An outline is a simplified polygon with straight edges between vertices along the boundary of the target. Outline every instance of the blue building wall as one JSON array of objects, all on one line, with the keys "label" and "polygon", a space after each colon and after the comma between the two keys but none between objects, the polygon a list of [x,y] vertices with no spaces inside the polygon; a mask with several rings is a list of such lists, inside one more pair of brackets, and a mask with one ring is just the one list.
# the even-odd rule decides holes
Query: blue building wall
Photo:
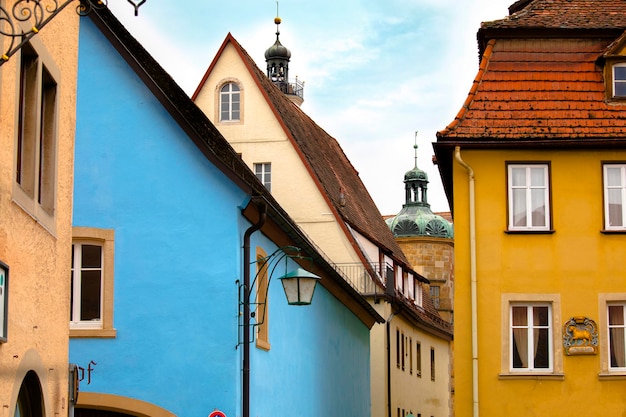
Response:
[{"label": "blue building wall", "polygon": [[[237,279],[241,278],[242,235],[250,225],[242,216],[239,207],[248,197],[202,155],[191,141],[89,19],[81,19],[75,160],[74,225],[115,229],[115,260],[114,339],[71,339],[70,361],[86,368],[92,359],[96,364],[89,384],[83,379],[80,391],[115,394],[153,403],[180,416],[203,416],[218,408],[231,417],[241,414],[241,349],[236,349],[238,333]],[[294,415],[302,416],[370,416],[369,331],[363,323],[320,285],[310,307],[288,307],[280,283],[273,280],[270,288],[269,322],[271,350],[265,351],[252,347],[251,368],[251,414],[257,416]],[[257,245],[270,254],[277,247],[259,232],[255,232],[251,244],[253,256]]]}]

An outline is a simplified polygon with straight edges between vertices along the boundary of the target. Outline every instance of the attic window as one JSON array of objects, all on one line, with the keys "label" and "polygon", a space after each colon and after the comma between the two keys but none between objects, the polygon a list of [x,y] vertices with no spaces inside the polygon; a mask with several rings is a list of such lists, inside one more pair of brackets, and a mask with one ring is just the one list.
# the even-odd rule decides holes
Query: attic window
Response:
[{"label": "attic window", "polygon": [[240,116],[241,102],[240,89],[237,84],[231,82],[224,85],[220,90],[220,121],[240,121]]},{"label": "attic window", "polygon": [[626,62],[622,63],[618,63],[613,66],[613,97],[626,98]]}]

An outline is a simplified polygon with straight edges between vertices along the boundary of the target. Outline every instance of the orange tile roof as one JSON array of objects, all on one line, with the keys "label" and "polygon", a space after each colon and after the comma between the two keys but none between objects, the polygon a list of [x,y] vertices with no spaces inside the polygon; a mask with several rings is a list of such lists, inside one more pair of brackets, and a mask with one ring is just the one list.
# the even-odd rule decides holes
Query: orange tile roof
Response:
[{"label": "orange tile roof", "polygon": [[502,19],[483,23],[481,28],[526,28],[530,27],[539,28],[568,29],[592,29],[623,28],[626,24],[626,2],[621,0],[520,0],[509,7],[510,15]]},{"label": "orange tile roof", "polygon": [[626,31],[626,0],[520,0],[509,8],[511,15],[501,20],[483,23],[478,33],[478,44],[481,57],[479,69],[465,102],[454,120],[444,129],[437,133],[437,142],[433,145],[448,200],[452,207],[452,163],[454,146],[539,146],[538,144],[554,146],[626,146],[626,101],[607,100],[604,78],[605,57],[615,52],[617,39]]},{"label": "orange tile roof", "polygon": [[605,90],[602,69],[595,63],[602,55],[611,40],[604,39],[500,39],[490,42],[484,54],[480,69],[466,102],[454,121],[437,135],[443,139],[493,139],[497,140],[579,138],[613,138],[626,136],[626,105],[605,100]]}]

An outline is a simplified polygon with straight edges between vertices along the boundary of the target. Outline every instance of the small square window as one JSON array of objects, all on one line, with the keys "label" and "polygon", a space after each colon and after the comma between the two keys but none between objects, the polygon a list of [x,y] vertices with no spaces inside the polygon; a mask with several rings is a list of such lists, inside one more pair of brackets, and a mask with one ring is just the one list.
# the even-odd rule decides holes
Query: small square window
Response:
[{"label": "small square window", "polygon": [[254,172],[257,177],[271,193],[271,163],[254,163]]},{"label": "small square window", "polygon": [[621,63],[613,65],[613,97],[626,97],[626,63]]}]

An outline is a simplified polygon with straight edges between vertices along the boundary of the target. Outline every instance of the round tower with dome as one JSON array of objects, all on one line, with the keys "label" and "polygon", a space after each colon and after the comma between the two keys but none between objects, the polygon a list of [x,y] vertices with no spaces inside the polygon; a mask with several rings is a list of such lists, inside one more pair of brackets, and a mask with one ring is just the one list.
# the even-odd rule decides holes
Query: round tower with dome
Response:
[{"label": "round tower with dome", "polygon": [[397,215],[386,219],[386,223],[415,270],[431,281],[430,290],[432,299],[441,316],[449,322],[453,322],[454,253],[454,233],[452,223],[442,216],[432,212],[427,195],[429,182],[427,173],[419,168],[417,164],[417,154],[418,146],[415,142],[414,149],[415,167],[404,174],[405,194],[405,204]]}]

